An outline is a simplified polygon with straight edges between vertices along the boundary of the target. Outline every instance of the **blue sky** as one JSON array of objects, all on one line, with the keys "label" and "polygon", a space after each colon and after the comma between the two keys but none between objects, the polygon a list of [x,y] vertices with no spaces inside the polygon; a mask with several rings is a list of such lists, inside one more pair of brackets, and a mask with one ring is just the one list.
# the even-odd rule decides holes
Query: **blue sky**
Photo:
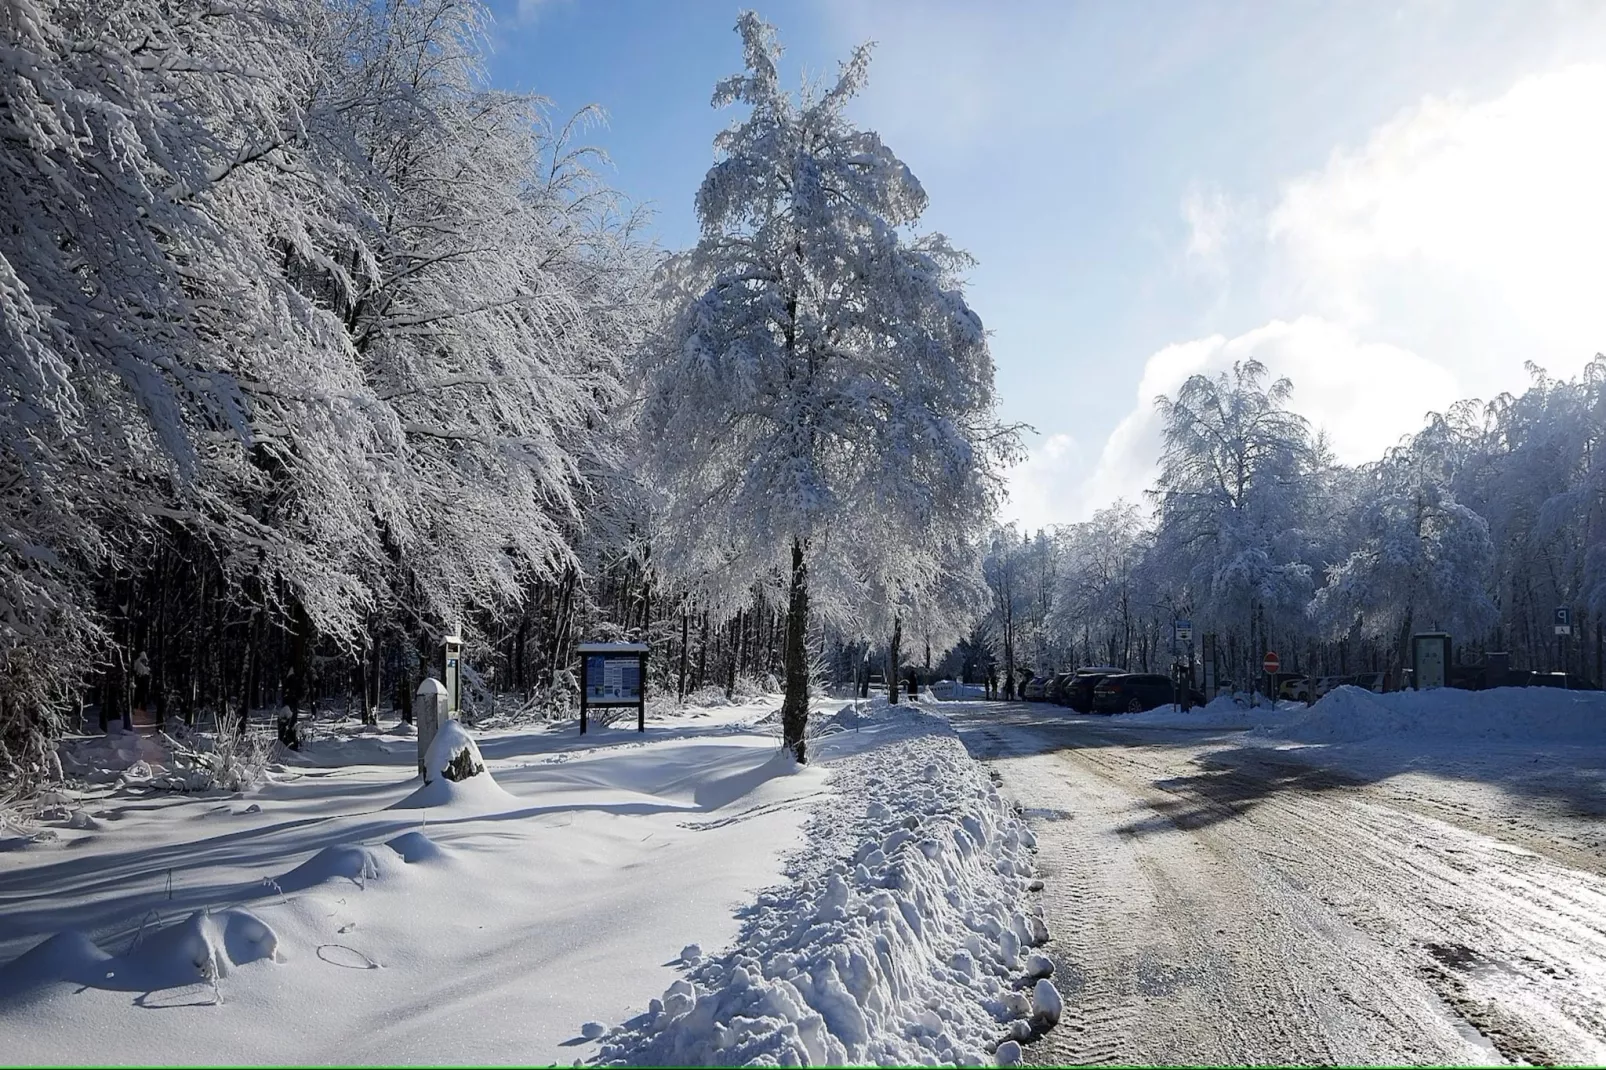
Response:
[{"label": "blue sky", "polygon": [[[1512,2],[1007,3],[791,0],[753,5],[780,30],[788,73],[829,72],[857,41],[877,41],[870,85],[853,108],[919,175],[932,200],[925,222],[977,256],[968,294],[991,331],[1003,416],[1033,425],[1031,457],[1013,475],[1010,514],[1030,525],[1076,520],[1147,485],[1159,439],[1151,401],[1186,377],[1252,355],[1295,381],[1294,405],[1327,431],[1343,460],[1369,459],[1451,400],[1523,388],[1525,360],[1571,376],[1606,340],[1606,3]],[[618,188],[655,208],[657,235],[669,247],[695,240],[692,195],[711,160],[711,137],[730,117],[708,106],[714,81],[740,68],[735,4],[678,0],[497,0],[493,82],[547,95],[560,113],[598,102],[611,118],[592,138],[613,156]]]}]

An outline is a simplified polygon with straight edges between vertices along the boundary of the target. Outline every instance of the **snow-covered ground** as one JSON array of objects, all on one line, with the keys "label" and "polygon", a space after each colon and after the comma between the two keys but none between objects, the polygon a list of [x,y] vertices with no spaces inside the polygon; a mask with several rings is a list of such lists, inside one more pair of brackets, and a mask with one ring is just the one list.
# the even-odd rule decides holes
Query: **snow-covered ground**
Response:
[{"label": "snow-covered ground", "polygon": [[1475,691],[1447,688],[1376,693],[1359,687],[1342,685],[1311,705],[1287,700],[1250,706],[1246,700],[1223,695],[1204,706],[1184,712],[1167,705],[1144,713],[1111,715],[1108,724],[1138,727],[1253,729],[1259,737],[1309,743],[1344,743],[1389,737],[1424,736],[1484,743],[1510,741],[1606,742],[1606,692],[1572,691],[1535,687],[1512,687]]},{"label": "snow-covered ground", "polygon": [[[247,793],[155,791],[162,755],[149,739],[81,740],[63,763],[99,782],[58,797],[31,835],[0,840],[0,1025],[8,1058],[26,1062],[571,1062],[603,1055],[610,1060],[776,1058],[978,1062],[1011,1033],[1027,1036],[1056,1016],[1057,997],[1027,948],[1045,935],[1030,907],[1031,837],[941,719],[881,703],[821,716],[813,763],[800,769],[778,750],[773,700],[657,718],[643,737],[623,725],[579,737],[571,725],[472,734],[488,775],[420,788],[411,729],[348,731],[320,741]],[[445,732],[437,763],[469,739]]]},{"label": "snow-covered ground", "polygon": [[1028,950],[1047,940],[1047,930],[1026,899],[1041,886],[1032,876],[1035,839],[944,720],[880,700],[841,711],[815,753],[832,768],[839,797],[811,823],[809,850],[793,858],[785,887],[765,894],[746,913],[741,937],[728,953],[698,964],[604,1046],[604,1060],[660,1065],[770,1063],[784,1065],[980,1063],[995,1054],[1001,1063],[1019,1059],[1019,1043],[1058,1022],[1061,1006],[1047,959]]},{"label": "snow-covered ground", "polygon": [[953,719],[976,754],[990,757],[1009,795],[1027,805],[1048,880],[1044,901],[1072,1028],[1054,1030],[1029,1055],[1043,1063],[1372,1064],[1602,1063],[1606,1050],[1606,785],[1606,694],[1533,688],[1378,694],[1346,688],[1313,705],[1243,710],[1221,702],[1202,710],[1094,717],[1040,704],[980,703]]},{"label": "snow-covered ground", "polygon": [[1488,774],[1507,768],[1512,775],[1527,775],[1580,765],[1597,767],[1606,741],[1606,693],[1545,688],[1499,688],[1476,692],[1447,688],[1379,693],[1344,685],[1311,705],[1287,701],[1250,707],[1225,696],[1185,713],[1169,707],[1107,719],[1113,727],[1244,730],[1241,742],[1291,751],[1304,761],[1371,777],[1412,769],[1473,770]]}]

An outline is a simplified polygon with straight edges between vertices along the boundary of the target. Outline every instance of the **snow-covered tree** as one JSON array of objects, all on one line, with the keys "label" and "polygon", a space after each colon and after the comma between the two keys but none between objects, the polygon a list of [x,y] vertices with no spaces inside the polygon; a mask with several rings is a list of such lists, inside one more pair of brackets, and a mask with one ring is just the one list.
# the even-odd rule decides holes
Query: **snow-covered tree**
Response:
[{"label": "snow-covered tree", "polygon": [[0,176],[0,373],[11,383],[0,402],[0,616],[6,630],[0,686],[0,776],[37,764],[55,716],[88,669],[103,711],[120,717],[126,666],[143,654],[153,701],[182,692],[188,707],[305,698],[315,645],[368,651],[377,688],[381,641],[423,657],[429,636],[455,618],[493,623],[532,601],[532,590],[576,577],[581,505],[619,466],[621,357],[637,348],[644,320],[640,289],[653,255],[634,238],[633,218],[593,175],[580,121],[554,129],[539,98],[490,91],[481,71],[486,10],[471,0],[249,0],[224,8],[132,0],[11,0],[0,6]]},{"label": "snow-covered tree", "polygon": [[857,47],[830,86],[792,94],[781,86],[774,29],[749,11],[737,20],[747,71],[718,83],[714,105],[746,105],[750,112],[716,137],[717,159],[696,196],[702,239],[674,265],[674,318],[655,350],[642,426],[657,476],[669,493],[663,561],[674,569],[706,574],[715,562],[737,581],[780,584],[787,602],[785,744],[802,760],[809,696],[810,605],[829,615],[849,615],[847,592],[867,576],[892,576],[898,568],[879,567],[985,519],[999,497],[998,465],[1015,447],[1014,433],[999,426],[993,412],[993,368],[981,322],[964,300],[959,272],[970,262],[939,235],[913,234],[928,198],[913,174],[874,133],[853,128],[843,110],[865,81],[871,49]]},{"label": "snow-covered tree", "polygon": [[[316,27],[317,8],[290,0],[245,0],[224,17],[202,5],[174,5],[134,0],[9,0],[0,10],[0,168],[7,194],[0,201],[0,366],[9,382],[0,406],[7,509],[0,595],[12,603],[3,677],[17,692],[0,696],[1,716],[46,726],[105,634],[93,610],[90,577],[119,563],[130,544],[157,531],[183,528],[211,545],[261,558],[300,544],[274,539],[236,493],[252,477],[252,380],[321,381],[326,358],[339,355],[325,316],[273,282],[273,261],[234,224],[227,185],[273,143],[288,102],[307,82],[309,68],[296,32]],[[5,749],[15,760],[17,734],[7,727]]]},{"label": "snow-covered tree", "polygon": [[1080,652],[1084,662],[1131,666],[1134,632],[1145,605],[1139,591],[1139,577],[1147,548],[1147,537],[1137,505],[1122,500],[1095,513],[1088,521],[1071,526],[1063,532],[1062,561],[1056,582],[1048,626],[1060,644]]},{"label": "snow-covered tree", "polygon": [[1311,569],[1305,558],[1304,521],[1315,458],[1306,421],[1287,407],[1293,384],[1283,378],[1266,385],[1266,368],[1250,359],[1215,377],[1196,375],[1184,382],[1175,399],[1162,397],[1156,402],[1165,423],[1161,470],[1153,495],[1158,507],[1155,551],[1201,627],[1232,631],[1244,627],[1245,671],[1265,644],[1269,626],[1298,628],[1311,590]]},{"label": "snow-covered tree", "polygon": [[1486,521],[1474,511],[1454,500],[1444,456],[1435,448],[1432,428],[1407,445],[1391,450],[1384,460],[1366,468],[1369,486],[1356,503],[1361,515],[1362,540],[1345,559],[1328,570],[1327,584],[1314,596],[1313,611],[1341,636],[1355,627],[1361,635],[1386,640],[1404,661],[1412,629],[1444,629],[1462,637],[1483,635],[1498,617],[1488,591],[1493,550]]}]

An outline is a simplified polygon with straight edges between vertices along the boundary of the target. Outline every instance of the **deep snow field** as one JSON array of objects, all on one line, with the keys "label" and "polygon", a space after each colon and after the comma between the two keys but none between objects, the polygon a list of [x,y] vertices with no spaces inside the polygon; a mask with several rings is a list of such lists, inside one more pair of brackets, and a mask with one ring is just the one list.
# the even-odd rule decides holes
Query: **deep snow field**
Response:
[{"label": "deep snow field", "polygon": [[819,710],[809,766],[798,767],[778,749],[776,698],[652,719],[644,736],[623,723],[579,736],[573,723],[518,730],[443,733],[434,750],[476,749],[488,774],[421,787],[410,727],[336,733],[277,766],[268,783],[243,793],[155,791],[161,753],[146,736],[91,737],[67,745],[67,766],[96,773],[51,800],[32,835],[0,839],[0,1049],[9,1063],[570,1063],[581,1061],[1008,1063],[1022,1040],[1058,1019],[1059,999],[1032,947],[1047,936],[1033,905],[1032,835],[940,717],[880,703]]}]

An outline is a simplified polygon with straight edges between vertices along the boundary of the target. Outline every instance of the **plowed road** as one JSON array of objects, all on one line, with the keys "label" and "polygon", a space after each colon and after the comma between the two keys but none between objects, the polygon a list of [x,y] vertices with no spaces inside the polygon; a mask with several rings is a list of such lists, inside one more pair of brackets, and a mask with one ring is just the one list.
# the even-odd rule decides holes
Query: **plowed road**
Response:
[{"label": "plowed road", "polygon": [[1320,769],[1231,733],[1135,728],[1042,705],[970,703],[952,717],[973,754],[987,761],[1007,794],[1023,807],[1037,835],[1056,980],[1067,1001],[1064,1022],[1026,1049],[1033,1063],[1606,1063],[1606,882],[1599,845],[1606,795],[1598,781],[1582,801],[1533,800],[1503,785],[1422,774],[1367,778]]}]

